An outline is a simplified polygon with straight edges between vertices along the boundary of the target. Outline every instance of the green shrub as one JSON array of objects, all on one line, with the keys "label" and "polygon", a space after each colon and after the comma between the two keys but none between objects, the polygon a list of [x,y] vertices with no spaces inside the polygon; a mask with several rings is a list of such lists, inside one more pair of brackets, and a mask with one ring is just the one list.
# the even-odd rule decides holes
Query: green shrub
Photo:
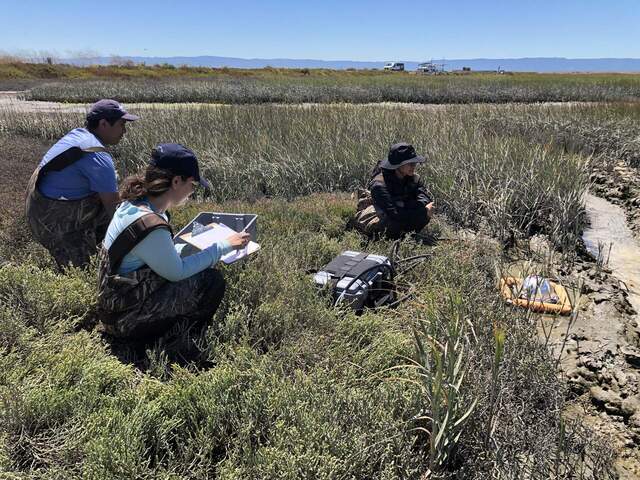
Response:
[{"label": "green shrub", "polygon": [[63,274],[57,273],[50,269],[44,269],[26,263],[19,266],[6,264],[0,268],[0,300],[3,305],[13,308],[21,312],[23,320],[27,326],[33,328],[40,333],[47,333],[55,330],[65,332],[72,330],[92,315],[96,304],[96,290],[94,273],[79,269],[69,269]]}]

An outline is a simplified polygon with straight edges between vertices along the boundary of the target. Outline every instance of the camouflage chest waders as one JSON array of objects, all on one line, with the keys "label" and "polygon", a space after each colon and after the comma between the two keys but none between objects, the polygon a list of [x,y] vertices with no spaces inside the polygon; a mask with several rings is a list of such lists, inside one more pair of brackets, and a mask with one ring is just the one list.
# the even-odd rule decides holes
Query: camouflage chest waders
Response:
[{"label": "camouflage chest waders", "polygon": [[100,263],[98,280],[99,284],[98,303],[99,315],[107,333],[116,337],[147,338],[161,335],[179,322],[191,324],[209,322],[223,298],[225,286],[223,277],[219,272],[210,268],[181,281],[171,282],[162,277],[146,266],[126,274],[115,274],[123,258],[130,250],[153,230],[163,228],[171,230],[168,224],[158,214],[146,214],[124,230],[116,239],[108,251],[103,245],[99,254]]},{"label": "camouflage chest waders", "polygon": [[56,157],[42,167],[35,170],[28,184],[25,202],[27,220],[34,238],[48,250],[60,267],[69,265],[78,266],[87,265],[91,256],[97,252],[97,246],[104,236],[110,219],[97,194],[78,200],[58,200],[45,197],[38,191],[38,184],[43,174],[49,171],[59,171],[76,162],[86,153],[105,151],[102,147],[88,150],[81,150],[75,146]]},{"label": "camouflage chest waders", "polygon": [[[372,235],[383,231],[383,224],[381,220],[382,212],[376,209],[370,190],[361,188],[357,192],[358,198],[357,209],[353,224],[357,230],[366,235]],[[380,178],[383,182],[382,175],[377,175],[376,179]]]}]

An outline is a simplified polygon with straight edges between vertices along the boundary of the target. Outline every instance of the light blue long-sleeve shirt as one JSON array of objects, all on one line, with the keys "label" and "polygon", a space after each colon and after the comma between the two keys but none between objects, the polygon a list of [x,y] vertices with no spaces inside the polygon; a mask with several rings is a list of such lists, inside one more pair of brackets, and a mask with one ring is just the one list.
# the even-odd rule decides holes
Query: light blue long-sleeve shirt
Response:
[{"label": "light blue long-sleeve shirt", "polygon": [[[170,232],[164,228],[153,231],[125,256],[119,268],[117,273],[122,274],[130,273],[145,265],[149,266],[154,272],[170,281],[179,281],[194,275],[218,262],[221,257],[233,249],[228,241],[224,240],[211,246],[204,250],[184,258],[179,257],[183,245],[174,245]],[[136,220],[144,215],[154,211],[152,205],[145,200],[134,202],[124,201],[117,209],[110,223],[105,236],[104,245],[108,249],[120,233]],[[159,213],[163,218],[167,219],[165,214]]]}]

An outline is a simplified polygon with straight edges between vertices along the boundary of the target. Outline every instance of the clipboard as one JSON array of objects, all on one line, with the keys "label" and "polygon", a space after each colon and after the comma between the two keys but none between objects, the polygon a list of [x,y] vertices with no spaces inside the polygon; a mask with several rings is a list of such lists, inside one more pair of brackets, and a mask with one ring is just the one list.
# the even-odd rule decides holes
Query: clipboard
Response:
[{"label": "clipboard", "polygon": [[[257,215],[236,214],[217,214],[202,212],[194,219],[174,237],[174,244],[184,243],[198,250],[202,250],[210,246],[227,238],[238,231],[232,228],[227,224],[220,222],[209,222],[204,231],[194,234],[192,232],[196,223],[201,223],[201,220],[213,217],[222,217],[227,220],[237,224],[240,217],[245,225],[243,229],[252,233],[251,237],[255,238],[256,233],[255,222]],[[246,247],[242,249],[234,250],[222,256],[221,261],[226,264],[231,264],[256,252],[260,249],[260,245],[256,241],[250,240]],[[243,217],[248,217],[246,223]]]}]

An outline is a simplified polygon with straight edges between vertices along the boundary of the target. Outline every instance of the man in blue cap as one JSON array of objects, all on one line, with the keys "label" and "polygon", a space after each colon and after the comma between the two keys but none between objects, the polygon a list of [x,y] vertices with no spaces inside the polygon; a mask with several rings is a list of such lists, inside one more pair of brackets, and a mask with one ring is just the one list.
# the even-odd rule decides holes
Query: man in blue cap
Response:
[{"label": "man in blue cap", "polygon": [[372,236],[379,234],[383,234],[390,238],[399,238],[406,233],[419,232],[427,225],[433,214],[433,203],[424,186],[415,172],[416,165],[425,162],[425,158],[418,155],[412,145],[405,143],[398,143],[391,146],[388,156],[377,164],[373,171],[367,190],[361,190],[355,220],[355,227],[363,233]]},{"label": "man in blue cap", "polygon": [[76,128],[65,135],[45,154],[32,176],[27,189],[26,204],[26,215],[34,238],[50,252],[59,266],[84,266],[97,250],[97,246],[102,240],[108,224],[119,201],[116,169],[113,160],[105,147],[118,144],[126,131],[126,122],[138,120],[137,116],[130,114],[115,100],[102,99],[91,106],[86,117],[86,128]]}]

